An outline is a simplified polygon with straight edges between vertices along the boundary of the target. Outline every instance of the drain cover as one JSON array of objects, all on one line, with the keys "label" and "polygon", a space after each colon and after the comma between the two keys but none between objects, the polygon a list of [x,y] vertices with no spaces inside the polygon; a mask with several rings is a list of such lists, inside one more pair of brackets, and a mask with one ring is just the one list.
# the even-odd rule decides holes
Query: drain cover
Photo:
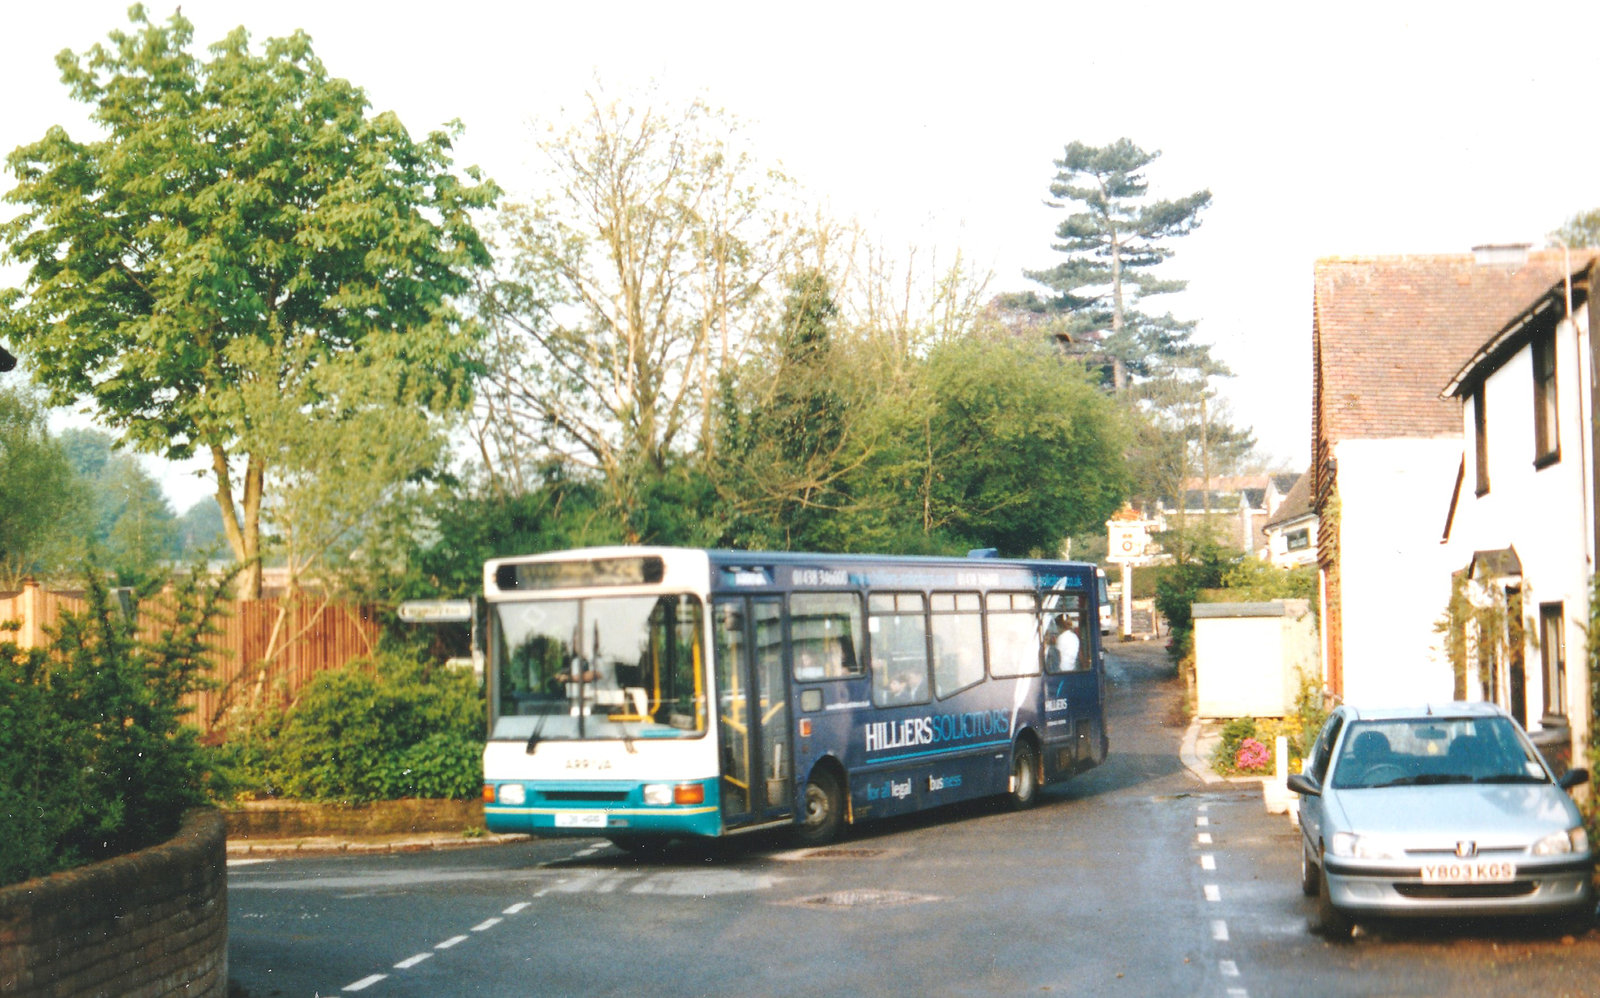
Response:
[{"label": "drain cover", "polygon": [[838,907],[883,907],[922,903],[937,900],[936,896],[899,891],[870,889],[849,889],[796,900],[788,903],[799,906],[823,908]]}]

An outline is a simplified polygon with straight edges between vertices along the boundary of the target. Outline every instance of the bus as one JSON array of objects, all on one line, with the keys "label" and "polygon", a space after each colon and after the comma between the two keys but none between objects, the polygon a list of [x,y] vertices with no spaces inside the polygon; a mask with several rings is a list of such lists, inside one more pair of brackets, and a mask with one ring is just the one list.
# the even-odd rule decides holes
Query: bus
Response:
[{"label": "bus", "polygon": [[600,836],[631,850],[682,837],[713,837],[789,826],[804,845],[824,845],[853,823],[986,796],[1007,795],[1017,808],[1032,804],[1040,787],[1097,765],[1106,758],[1105,681],[1095,566],[1055,561],[745,552],[654,547],[610,547],[495,559],[487,563],[489,733],[484,755],[484,816],[491,832]]}]

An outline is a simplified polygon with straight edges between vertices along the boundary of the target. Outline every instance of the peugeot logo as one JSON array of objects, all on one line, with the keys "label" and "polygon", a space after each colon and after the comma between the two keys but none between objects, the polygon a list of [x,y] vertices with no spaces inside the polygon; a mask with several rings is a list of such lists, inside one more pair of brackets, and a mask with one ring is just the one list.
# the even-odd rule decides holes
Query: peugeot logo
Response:
[{"label": "peugeot logo", "polygon": [[1456,842],[1455,851],[1456,856],[1463,859],[1475,857],[1478,850],[1476,842],[1469,840],[1464,840]]}]

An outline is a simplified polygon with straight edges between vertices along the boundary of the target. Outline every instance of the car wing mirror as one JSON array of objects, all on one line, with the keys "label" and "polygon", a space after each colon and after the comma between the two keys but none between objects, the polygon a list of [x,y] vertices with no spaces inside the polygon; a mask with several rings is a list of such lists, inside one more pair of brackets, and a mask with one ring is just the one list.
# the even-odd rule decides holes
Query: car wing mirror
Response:
[{"label": "car wing mirror", "polygon": [[1569,790],[1582,784],[1589,780],[1589,771],[1584,768],[1575,768],[1569,770],[1558,779],[1558,786]]},{"label": "car wing mirror", "polygon": [[1288,775],[1287,782],[1287,789],[1303,796],[1320,796],[1321,791],[1320,782],[1314,777],[1307,774],[1296,773]]}]

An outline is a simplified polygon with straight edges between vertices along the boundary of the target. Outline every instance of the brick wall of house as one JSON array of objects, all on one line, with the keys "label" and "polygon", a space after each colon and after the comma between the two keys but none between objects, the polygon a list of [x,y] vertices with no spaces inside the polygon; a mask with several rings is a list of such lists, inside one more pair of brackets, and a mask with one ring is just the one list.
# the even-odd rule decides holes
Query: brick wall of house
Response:
[{"label": "brick wall of house", "polygon": [[0,889],[0,994],[46,998],[85,995],[160,997],[174,995],[225,998],[227,990],[226,844],[223,816],[215,810],[189,811],[174,839],[149,849]]}]

